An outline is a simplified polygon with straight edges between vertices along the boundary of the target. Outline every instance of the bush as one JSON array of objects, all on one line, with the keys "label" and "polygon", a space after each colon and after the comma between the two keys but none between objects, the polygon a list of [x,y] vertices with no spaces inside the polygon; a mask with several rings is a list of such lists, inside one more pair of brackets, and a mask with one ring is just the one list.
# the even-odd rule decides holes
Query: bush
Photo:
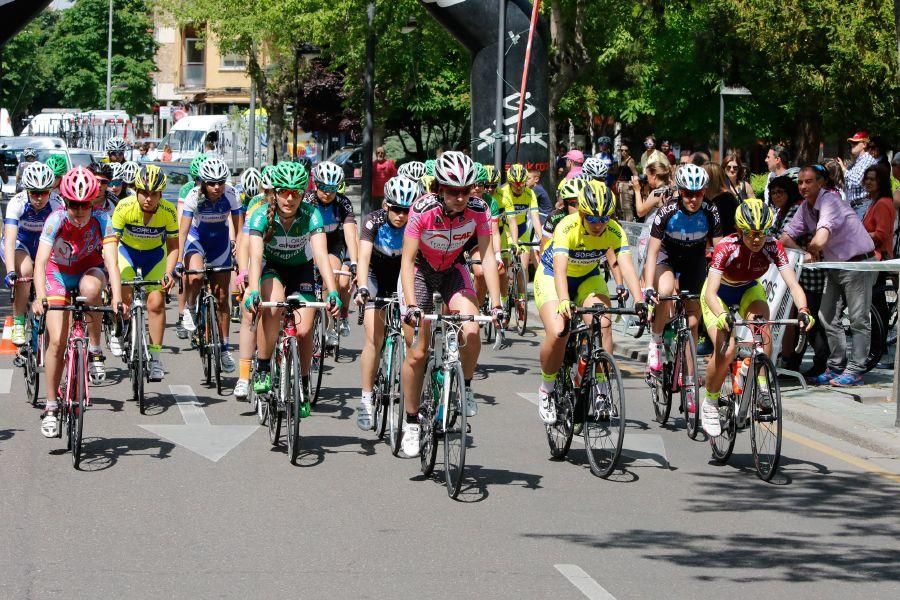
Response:
[{"label": "bush", "polygon": [[750,179],[751,186],[753,189],[757,197],[762,198],[764,197],[764,192],[767,185],[768,173],[760,173],[758,174],[751,174]]}]

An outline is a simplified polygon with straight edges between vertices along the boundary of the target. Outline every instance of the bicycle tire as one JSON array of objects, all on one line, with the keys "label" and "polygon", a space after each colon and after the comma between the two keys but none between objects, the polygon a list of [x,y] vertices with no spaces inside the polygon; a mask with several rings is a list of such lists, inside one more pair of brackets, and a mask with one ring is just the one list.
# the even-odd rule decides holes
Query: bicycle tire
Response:
[{"label": "bicycle tire", "polygon": [[[71,389],[70,381],[74,379],[74,375],[72,372],[74,365],[64,362],[63,378],[61,381],[61,387],[64,383],[65,388],[58,388],[58,411],[60,422],[60,427],[59,434],[61,437],[65,430],[66,444],[66,451],[71,451],[72,447],[72,434],[70,413],[71,399],[70,397]],[[60,390],[63,394],[59,394]]]},{"label": "bicycle tire", "polygon": [[887,333],[885,318],[877,308],[873,306],[870,311],[870,346],[865,365],[866,372],[875,368],[881,360],[887,348]]},{"label": "bicycle tire", "polygon": [[320,395],[326,350],[325,343],[325,330],[323,314],[321,309],[315,311],[314,324],[312,329],[313,339],[313,350],[310,367],[311,387],[314,382],[314,391],[312,392],[310,402],[312,406],[316,405]]},{"label": "bicycle tire", "polygon": [[[387,416],[390,411],[390,361],[393,357],[392,346],[393,342],[390,338],[386,338],[386,342],[382,346],[381,358],[376,376],[376,382],[373,389],[373,429],[378,440],[382,439],[387,425]],[[389,351],[385,355],[385,350]]]},{"label": "bicycle tire", "polygon": [[[763,354],[757,354],[754,372],[753,385],[754,392],[751,402],[750,412],[751,448],[757,473],[762,480],[767,482],[771,480],[777,470],[779,464],[782,439],[782,418],[780,388],[778,381],[776,368],[769,357]],[[766,378],[772,405],[770,415],[763,415],[756,400],[759,393],[759,378],[762,371],[767,372]]]},{"label": "bicycle tire", "polygon": [[437,450],[436,432],[434,428],[436,404],[434,393],[435,380],[433,362],[429,360],[423,380],[422,393],[420,397],[419,417],[420,431],[420,460],[422,474],[427,477],[432,474],[435,466]]},{"label": "bicycle tire", "polygon": [[279,373],[278,360],[271,360],[272,370],[271,375],[272,387],[265,397],[268,404],[268,425],[269,441],[272,446],[277,446],[279,443],[283,413],[278,408]]},{"label": "bicycle tire", "polygon": [[721,387],[718,401],[721,432],[719,436],[708,436],[711,448],[713,460],[722,464],[726,463],[732,455],[737,433],[737,425],[735,411],[735,400],[733,396],[732,365],[729,365],[728,371]]},{"label": "bicycle tire", "polygon": [[131,373],[134,398],[138,403],[139,411],[140,414],[145,414],[144,391],[145,366],[144,362],[145,356],[144,340],[143,313],[142,309],[136,309],[132,319],[131,331],[133,352]]},{"label": "bicycle tire", "polygon": [[[700,398],[699,377],[698,378],[699,368],[695,343],[691,331],[681,331],[682,339],[678,350],[683,353],[680,363],[682,372],[674,375],[681,378],[680,393],[687,435],[692,440],[696,440],[700,430],[699,405]],[[688,377],[686,365],[693,364],[693,383],[687,384]],[[693,413],[688,404],[688,391],[689,387],[693,388]]]},{"label": "bicycle tire", "polygon": [[291,337],[288,341],[288,349],[286,355],[282,357],[281,388],[285,395],[283,398],[287,417],[286,429],[288,453],[288,457],[291,464],[295,464],[299,454],[300,442],[299,426],[301,418],[300,414],[303,395],[301,388],[299,361],[296,337]]},{"label": "bicycle tire", "polygon": [[204,385],[210,385],[213,378],[211,356],[209,350],[209,319],[206,313],[206,306],[205,302],[199,305],[197,313],[198,318],[197,329],[197,345],[201,358],[201,362],[203,367]]},{"label": "bicycle tire", "polygon": [[[612,357],[604,351],[600,351],[597,362],[607,379],[607,389],[609,393],[609,404],[608,411],[601,411],[597,414],[592,414],[597,403],[596,394],[598,390],[598,384],[594,384],[594,376],[591,377],[591,386],[587,392],[587,400],[584,404],[584,426],[582,432],[591,470],[594,475],[603,478],[607,477],[613,472],[621,455],[626,425],[624,387],[619,369]],[[588,364],[588,368],[594,368],[596,374],[597,364]],[[609,441],[610,443],[597,444],[597,442]],[[599,337],[594,344],[599,343]]]},{"label": "bicycle tire", "polygon": [[574,391],[572,387],[570,376],[570,366],[565,365],[557,372],[554,396],[554,400],[556,404],[557,420],[554,425],[545,425],[546,433],[552,459],[562,459],[567,455],[572,443],[574,431]]},{"label": "bicycle tire", "polygon": [[446,426],[443,430],[444,462],[445,479],[448,495],[452,499],[456,499],[459,493],[464,474],[466,452],[468,441],[468,434],[466,410],[466,392],[463,374],[461,366],[457,364],[455,368],[448,373],[449,377],[445,380],[444,384],[447,388],[447,400],[445,406],[445,418]]},{"label": "bicycle tire", "polygon": [[29,313],[26,317],[26,338],[28,341],[25,347],[25,358],[23,366],[23,374],[25,379],[26,391],[26,397],[33,407],[37,407],[39,395],[38,353],[36,345],[40,343],[41,337],[37,335],[35,324]]},{"label": "bicycle tire", "polygon": [[210,320],[213,325],[209,331],[211,335],[210,339],[212,362],[213,362],[212,369],[214,376],[216,386],[217,394],[222,396],[222,383],[221,354],[222,350],[217,311],[215,300],[212,296],[207,296],[208,308],[207,314],[211,316]]},{"label": "bicycle tire", "polygon": [[518,274],[518,270],[512,269],[509,274],[509,278],[507,288],[506,304],[504,308],[508,318],[507,329],[518,330],[518,313],[516,309],[516,300],[518,297],[518,285],[519,279]]},{"label": "bicycle tire", "polygon": [[[482,325],[482,333],[484,341],[487,344],[492,342],[494,337],[494,331],[493,322],[489,322]],[[489,300],[488,302],[487,298],[482,304],[481,310],[482,314],[490,314]]]},{"label": "bicycle tire", "polygon": [[402,366],[405,360],[405,338],[399,333],[393,336],[391,367],[391,399],[389,436],[392,453],[395,457],[399,454],[402,438],[402,425],[406,416],[402,380]]},{"label": "bicycle tire", "polygon": [[337,341],[333,349],[333,356],[335,364],[339,363],[340,355],[341,337],[339,330],[338,319],[331,318],[332,327],[337,333],[336,339]]},{"label": "bicycle tire", "polygon": [[527,330],[528,306],[527,307],[528,299],[527,284],[523,289],[520,295],[522,297],[517,296],[514,302],[515,309],[517,316],[517,331],[520,336],[524,336]]},{"label": "bicycle tire", "polygon": [[85,385],[87,359],[83,341],[76,339],[74,348],[75,366],[74,386],[70,381],[70,386],[74,390],[71,397],[72,402],[68,404],[70,412],[70,425],[72,432],[71,451],[73,468],[78,469],[82,458],[83,422],[84,418],[86,386]]},{"label": "bicycle tire", "polygon": [[658,375],[648,375],[650,380],[651,400],[654,411],[655,419],[662,427],[666,424],[670,415],[672,394],[671,391],[671,371],[672,367],[671,363],[666,362]]}]

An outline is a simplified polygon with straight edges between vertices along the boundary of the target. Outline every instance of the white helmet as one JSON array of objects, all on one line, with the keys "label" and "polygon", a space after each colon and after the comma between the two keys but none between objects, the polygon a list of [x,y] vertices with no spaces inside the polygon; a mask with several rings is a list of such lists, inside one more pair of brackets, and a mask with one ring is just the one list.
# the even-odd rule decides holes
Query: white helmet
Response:
[{"label": "white helmet", "polygon": [[600,180],[605,179],[608,173],[608,168],[607,164],[596,156],[588,157],[583,164],[583,172],[587,174],[594,179]]},{"label": "white helmet", "polygon": [[475,163],[470,157],[459,151],[446,151],[436,161],[434,168],[435,177],[439,184],[454,187],[466,187],[471,186],[475,183],[476,177]]},{"label": "white helmet", "polygon": [[316,165],[312,170],[312,176],[317,188],[325,192],[337,191],[339,186],[344,180],[344,173],[342,168],[333,162],[329,161],[323,161]]},{"label": "white helmet", "polygon": [[405,163],[398,168],[398,175],[416,181],[426,174],[426,169],[425,164],[419,161],[412,161]]},{"label": "white helmet", "polygon": [[131,161],[127,161],[121,165],[122,169],[120,175],[121,175],[120,179],[128,185],[132,185],[141,166],[137,162]]},{"label": "white helmet", "polygon": [[675,178],[675,182],[678,188],[696,192],[707,187],[709,181],[709,177],[705,169],[699,166],[692,164],[686,164],[679,167],[676,172]]},{"label": "white helmet", "polygon": [[116,136],[117,137],[112,137],[107,140],[105,147],[107,153],[112,152],[125,152],[127,149],[127,143],[123,138]]},{"label": "white helmet", "polygon": [[111,181],[117,180],[122,181],[123,179],[123,163],[109,163],[112,169]]},{"label": "white helmet", "polygon": [[200,167],[198,175],[200,180],[206,183],[215,182],[224,182],[230,177],[230,171],[226,163],[222,159],[212,157],[204,161]]},{"label": "white helmet", "polygon": [[52,188],[55,181],[55,175],[52,169],[43,163],[39,162],[27,163],[22,175],[22,187],[27,190],[48,190]]},{"label": "white helmet", "polygon": [[420,187],[418,181],[414,181],[407,177],[398,175],[388,180],[384,188],[384,195],[386,203],[390,206],[402,207],[407,208],[420,196]]},{"label": "white helmet", "polygon": [[250,197],[257,195],[259,193],[261,182],[261,173],[256,169],[251,167],[242,171],[240,178],[240,184],[243,191]]}]

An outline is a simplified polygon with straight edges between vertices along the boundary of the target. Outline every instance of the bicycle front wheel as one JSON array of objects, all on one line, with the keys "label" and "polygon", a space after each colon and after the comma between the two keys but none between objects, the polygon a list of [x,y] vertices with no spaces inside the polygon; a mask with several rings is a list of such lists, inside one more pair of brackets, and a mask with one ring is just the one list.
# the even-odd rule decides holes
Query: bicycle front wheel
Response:
[{"label": "bicycle front wheel", "polygon": [[321,309],[315,312],[314,323],[312,330],[313,340],[313,349],[310,372],[311,380],[311,397],[310,401],[313,406],[317,403],[320,394],[326,346],[325,341],[325,320]]},{"label": "bicycle front wheel", "polygon": [[585,402],[584,426],[582,431],[592,473],[599,477],[608,477],[615,468],[622,451],[626,424],[625,417],[625,402],[624,389],[620,372],[613,358],[605,352],[601,352],[594,366],[595,372],[591,387],[587,392],[587,402]]},{"label": "bicycle front wheel", "polygon": [[131,346],[133,354],[131,362],[131,374],[134,399],[138,404],[140,414],[145,414],[144,393],[145,370],[146,366],[144,362],[145,358],[143,310],[136,309],[132,318],[131,329],[130,333],[131,337]]},{"label": "bicycle front wheel", "polygon": [[69,381],[70,391],[70,402],[67,402],[69,414],[69,425],[71,432],[71,449],[73,468],[78,469],[82,458],[83,418],[84,420],[86,385],[85,387],[87,359],[86,352],[83,342],[76,341],[74,351],[75,368],[73,381]]},{"label": "bicycle front wheel", "polygon": [[[765,481],[770,481],[776,472],[780,458],[782,435],[782,417],[780,391],[775,367],[769,357],[760,353],[756,358],[754,393],[752,398],[750,426],[751,434],[751,447],[757,472],[760,478]],[[763,399],[768,394],[768,403]]]},{"label": "bicycle front wheel", "polygon": [[33,319],[30,314],[26,318],[26,325],[27,329],[26,334],[27,344],[23,347],[24,353],[23,375],[25,380],[27,400],[35,407],[38,405],[39,387],[38,362],[38,354],[37,343],[39,343],[39,338],[36,331],[36,327]]},{"label": "bicycle front wheel", "polygon": [[205,385],[210,385],[213,377],[213,371],[212,356],[210,350],[211,337],[210,324],[210,316],[207,312],[207,304],[203,303],[199,307],[197,314],[198,318],[197,331],[196,333],[198,338],[197,342],[198,350],[200,354],[203,368],[204,381]]},{"label": "bicycle front wheel", "polygon": [[729,365],[728,373],[720,389],[718,404],[721,433],[718,437],[709,436],[713,459],[717,462],[724,463],[729,459],[733,451],[737,432],[737,424],[735,410],[735,402],[732,396],[733,385],[731,372],[732,370]]},{"label": "bicycle front wheel", "polygon": [[672,394],[671,389],[671,363],[665,363],[662,370],[657,374],[652,374],[648,375],[651,394],[651,398],[654,410],[655,418],[660,425],[665,425],[670,415]]},{"label": "bicycle front wheel", "polygon": [[574,409],[574,392],[570,378],[570,367],[564,365],[558,372],[556,378],[555,391],[554,391],[557,416],[556,424],[550,425],[545,425],[548,442],[552,458],[561,459],[567,455],[573,439],[575,414]]},{"label": "bicycle front wheel", "polygon": [[437,434],[435,426],[435,416],[439,401],[440,387],[435,384],[435,365],[430,360],[424,375],[419,411],[420,435],[420,456],[421,470],[424,476],[430,476],[433,472],[436,460],[437,446]]},{"label": "bicycle front wheel", "polygon": [[217,392],[220,396],[222,393],[222,384],[221,355],[222,349],[215,300],[212,296],[207,296],[207,316],[210,322],[209,329],[210,356],[212,363],[212,372],[214,376]]},{"label": "bicycle front wheel", "polygon": [[280,388],[286,411],[286,420],[288,455],[291,464],[296,464],[296,460],[299,454],[300,440],[299,430],[301,405],[303,398],[296,338],[292,337],[288,340],[288,350],[281,358],[281,373]]},{"label": "bicycle front wheel", "polygon": [[393,342],[391,346],[390,390],[389,391],[390,403],[388,411],[389,417],[389,438],[393,455],[398,456],[402,439],[402,427],[405,417],[405,408],[402,381],[402,366],[405,360],[405,339],[401,334],[396,334],[392,336]]},{"label": "bicycle front wheel", "polygon": [[699,408],[700,394],[696,348],[692,334],[688,331],[682,331],[679,345],[681,372],[675,375],[681,378],[680,391],[682,408],[683,408],[687,434],[690,439],[695,440],[699,432]]},{"label": "bicycle front wheel", "polygon": [[457,497],[460,490],[464,472],[466,451],[468,440],[468,431],[466,411],[466,392],[461,365],[458,365],[446,375],[444,384],[445,388],[446,408],[443,423],[445,478],[448,494],[453,500]]}]

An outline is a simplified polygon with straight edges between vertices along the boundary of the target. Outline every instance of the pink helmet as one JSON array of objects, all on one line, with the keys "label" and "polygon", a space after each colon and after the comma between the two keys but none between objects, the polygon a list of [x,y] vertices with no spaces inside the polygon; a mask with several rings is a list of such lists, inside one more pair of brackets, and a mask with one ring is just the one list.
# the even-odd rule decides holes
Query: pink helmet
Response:
[{"label": "pink helmet", "polygon": [[466,187],[474,185],[476,177],[475,165],[471,158],[463,153],[458,151],[446,151],[437,159],[434,169],[435,177],[439,184],[452,187]]},{"label": "pink helmet", "polygon": [[99,191],[99,183],[94,174],[84,167],[79,166],[68,171],[63,177],[60,184],[60,193],[66,201],[77,202],[90,202],[94,200]]},{"label": "pink helmet", "polygon": [[578,164],[582,164],[585,160],[582,151],[575,149],[571,149],[565,156],[565,158],[570,160]]}]

